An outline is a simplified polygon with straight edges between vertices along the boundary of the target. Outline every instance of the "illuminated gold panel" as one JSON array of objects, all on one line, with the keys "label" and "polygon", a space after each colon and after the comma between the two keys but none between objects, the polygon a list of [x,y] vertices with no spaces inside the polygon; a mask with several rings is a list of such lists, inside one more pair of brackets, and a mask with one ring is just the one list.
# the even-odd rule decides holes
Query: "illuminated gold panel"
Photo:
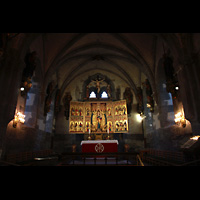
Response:
[{"label": "illuminated gold panel", "polygon": [[127,133],[128,131],[128,120],[127,113],[126,100],[123,100],[119,101],[107,101],[103,102],[103,101],[81,102],[75,102],[71,101],[70,104],[69,131],[71,133],[109,133]]}]

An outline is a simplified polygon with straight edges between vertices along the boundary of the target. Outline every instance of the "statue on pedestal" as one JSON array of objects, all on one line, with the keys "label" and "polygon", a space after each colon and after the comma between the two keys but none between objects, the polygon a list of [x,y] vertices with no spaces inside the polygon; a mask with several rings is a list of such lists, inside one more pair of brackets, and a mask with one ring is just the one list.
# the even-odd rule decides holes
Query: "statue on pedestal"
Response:
[{"label": "statue on pedestal", "polygon": [[69,119],[69,112],[70,106],[70,102],[72,99],[70,92],[67,92],[64,97],[63,102],[65,109],[65,113],[64,114],[67,120]]},{"label": "statue on pedestal", "polygon": [[125,90],[124,95],[123,93],[124,97],[125,101],[126,99],[127,106],[127,110],[128,114],[130,114],[132,109],[133,97],[133,95],[130,88],[128,86]]}]

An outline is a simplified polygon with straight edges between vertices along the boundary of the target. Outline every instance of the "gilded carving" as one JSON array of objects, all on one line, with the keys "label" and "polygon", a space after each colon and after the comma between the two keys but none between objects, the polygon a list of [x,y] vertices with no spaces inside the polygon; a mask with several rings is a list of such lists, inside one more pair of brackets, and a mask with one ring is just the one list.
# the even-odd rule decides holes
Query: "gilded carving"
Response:
[{"label": "gilded carving", "polygon": [[110,101],[104,102],[100,101],[92,102],[70,102],[70,107],[69,128],[69,132],[72,133],[107,133],[128,132],[128,122],[127,113],[126,100],[122,100],[120,101],[114,101],[116,102]]}]

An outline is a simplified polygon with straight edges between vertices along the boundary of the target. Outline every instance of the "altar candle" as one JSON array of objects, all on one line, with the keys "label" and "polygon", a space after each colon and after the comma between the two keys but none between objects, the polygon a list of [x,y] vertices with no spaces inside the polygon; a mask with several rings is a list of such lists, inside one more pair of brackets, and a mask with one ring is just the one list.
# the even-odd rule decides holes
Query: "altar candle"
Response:
[{"label": "altar candle", "polygon": [[89,130],[89,135],[90,133],[90,128]]},{"label": "altar candle", "polygon": [[109,133],[109,129],[107,129],[108,135]]}]

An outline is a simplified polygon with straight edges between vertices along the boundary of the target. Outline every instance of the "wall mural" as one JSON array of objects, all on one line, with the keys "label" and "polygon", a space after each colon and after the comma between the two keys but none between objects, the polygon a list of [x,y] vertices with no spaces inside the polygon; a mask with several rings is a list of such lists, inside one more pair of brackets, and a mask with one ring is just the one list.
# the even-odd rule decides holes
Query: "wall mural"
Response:
[{"label": "wall mural", "polygon": [[108,133],[106,132],[113,133],[127,133],[128,131],[128,126],[127,107],[126,100],[121,100],[119,101],[108,101],[102,102],[104,101],[82,102],[78,102],[72,101],[70,102],[69,125],[69,132],[72,133]]}]

